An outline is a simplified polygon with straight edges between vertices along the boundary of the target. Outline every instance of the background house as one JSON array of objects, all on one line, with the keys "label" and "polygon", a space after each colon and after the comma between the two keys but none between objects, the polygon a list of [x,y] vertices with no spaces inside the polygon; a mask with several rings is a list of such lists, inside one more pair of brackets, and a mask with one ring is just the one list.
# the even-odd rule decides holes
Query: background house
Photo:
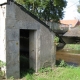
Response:
[{"label": "background house", "polygon": [[61,23],[69,25],[69,27],[68,25],[69,29],[64,35],[63,33],[63,37],[62,35],[64,41],[67,43],[71,44],[72,42],[72,44],[75,43],[79,43],[80,41],[80,37],[79,39],[80,35],[80,21],[75,19],[76,20],[60,20]]},{"label": "background house", "polygon": [[80,24],[80,21],[75,19],[76,20],[60,20],[60,23],[69,25],[70,27],[74,27]]}]

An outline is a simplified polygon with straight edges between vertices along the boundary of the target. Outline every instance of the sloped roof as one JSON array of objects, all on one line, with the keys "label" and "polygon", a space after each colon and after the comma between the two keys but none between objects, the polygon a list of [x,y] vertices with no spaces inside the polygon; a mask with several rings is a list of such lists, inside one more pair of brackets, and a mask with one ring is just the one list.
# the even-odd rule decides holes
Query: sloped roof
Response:
[{"label": "sloped roof", "polygon": [[80,37],[80,26],[78,26],[74,28],[65,33],[63,36],[72,37]]},{"label": "sloped roof", "polygon": [[[53,28],[55,27],[56,29],[58,26],[58,29],[61,24],[57,22],[44,21],[41,20],[36,16],[25,8],[21,5],[14,1],[13,0],[14,4],[15,4],[23,11],[29,15],[40,23],[42,24],[51,31],[52,31],[56,34],[57,31]],[[60,31],[65,32],[67,29],[66,30],[62,29],[64,30],[59,29],[58,33]],[[64,25],[66,26],[65,23]],[[47,23],[46,24],[46,22],[47,22]]]},{"label": "sloped roof", "polygon": [[79,20],[74,19],[76,20],[60,20],[60,23],[69,25],[73,25],[71,26],[74,27],[77,25],[78,21]]},{"label": "sloped roof", "polygon": [[[54,22],[52,22],[48,21],[50,22],[40,20],[40,19],[29,11],[21,5],[14,1],[11,1],[16,5],[23,11],[27,14],[29,15],[37,21],[43,25],[45,25],[43,26],[49,29],[49,30],[54,32],[55,34],[60,31],[61,33],[61,31],[64,32],[68,30],[66,29],[65,31],[64,29],[62,30],[63,29],[55,30],[54,28],[56,25],[59,29],[58,25],[59,27],[61,24],[57,22],[58,23]],[[67,26],[64,24],[63,24],[63,25]],[[47,22],[47,23],[46,24],[46,22]]]},{"label": "sloped roof", "polygon": [[[42,24],[51,31],[52,30],[48,27],[50,26],[48,25],[41,20],[39,18],[29,11],[24,7],[20,4],[16,3],[18,2],[12,1],[15,5],[16,5],[23,11],[27,14],[29,15],[37,21]],[[53,30],[53,32],[54,32],[54,31]]]}]

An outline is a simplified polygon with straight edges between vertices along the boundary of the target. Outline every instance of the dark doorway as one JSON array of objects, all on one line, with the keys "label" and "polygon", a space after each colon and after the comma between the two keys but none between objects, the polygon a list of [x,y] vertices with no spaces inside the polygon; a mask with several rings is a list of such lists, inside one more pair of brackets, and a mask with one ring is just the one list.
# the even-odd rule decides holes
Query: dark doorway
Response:
[{"label": "dark doorway", "polygon": [[24,75],[22,74],[28,71],[27,70],[29,69],[29,30],[24,29],[20,29],[20,75]]}]

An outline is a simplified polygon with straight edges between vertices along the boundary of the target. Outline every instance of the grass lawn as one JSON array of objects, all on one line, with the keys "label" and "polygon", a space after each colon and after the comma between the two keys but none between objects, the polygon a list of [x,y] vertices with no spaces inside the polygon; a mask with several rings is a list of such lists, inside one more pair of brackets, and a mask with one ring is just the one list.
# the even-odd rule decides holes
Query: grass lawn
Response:
[{"label": "grass lawn", "polygon": [[62,50],[63,51],[66,53],[66,52],[72,54],[80,54],[80,44],[66,44]]},{"label": "grass lawn", "polygon": [[79,50],[80,52],[80,44],[66,44],[64,47],[64,49],[75,50]]},{"label": "grass lawn", "polygon": [[56,67],[53,69],[47,68],[39,70],[39,72],[38,73],[34,73],[32,74],[28,73],[21,79],[24,80],[80,80],[80,67]]},{"label": "grass lawn", "polygon": [[[53,69],[48,68],[42,69],[40,69],[38,73],[32,73],[31,71],[27,72],[29,73],[23,72],[25,74],[23,74],[21,79],[24,80],[80,80],[80,67],[66,66],[68,67],[56,67]],[[63,48],[66,50],[71,50],[72,53],[80,54],[80,45],[78,44],[65,44],[67,45]],[[78,53],[78,51],[79,51],[79,52]]]}]

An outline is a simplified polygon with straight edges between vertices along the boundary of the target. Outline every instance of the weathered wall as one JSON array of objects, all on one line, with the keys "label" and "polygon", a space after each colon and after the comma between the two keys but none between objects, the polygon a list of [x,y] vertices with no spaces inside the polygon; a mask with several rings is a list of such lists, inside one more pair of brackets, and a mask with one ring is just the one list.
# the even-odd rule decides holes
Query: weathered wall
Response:
[{"label": "weathered wall", "polygon": [[37,59],[36,61],[36,57],[37,51],[36,53],[37,48],[36,44],[37,45],[36,43],[37,39],[37,35],[36,37],[37,34],[35,30],[31,30],[29,33],[29,62],[30,68],[34,69],[36,72],[36,66],[37,68],[36,64],[37,65],[36,63]]},{"label": "weathered wall", "polygon": [[40,38],[40,63],[41,67],[47,67],[52,66],[53,67],[55,63],[55,59],[54,46],[54,41],[53,43],[54,39],[54,33],[50,31],[48,31],[50,30],[41,25],[41,31],[40,35],[41,33]]},{"label": "weathered wall", "polygon": [[7,45],[6,52],[6,75],[7,77],[14,76],[12,77],[16,78],[20,77],[20,73],[19,66],[20,65],[19,62],[19,29],[14,27],[16,23],[15,22],[17,21],[15,17],[15,9],[14,4],[9,4],[11,5],[7,5],[6,10],[6,47]]},{"label": "weathered wall", "polygon": [[54,37],[54,33],[52,32],[37,20],[33,18],[28,14],[24,11],[23,10],[18,4],[18,6],[12,2],[11,1],[10,5],[7,5],[6,10],[6,15],[7,13],[6,18],[6,48],[7,46],[6,51],[6,61],[7,65],[6,66],[7,70],[6,68],[7,77],[13,76],[15,78],[19,78],[20,76],[20,65],[19,67],[20,63],[19,59],[20,55],[19,50],[20,48],[19,43],[20,43],[19,39],[20,35],[20,29],[26,29],[30,30],[30,56],[29,60],[30,58],[30,67],[32,67],[36,71],[41,67],[52,66],[52,68],[55,63],[55,56],[54,43],[53,41]]},{"label": "weathered wall", "polygon": [[[31,38],[33,37],[34,39],[34,41],[36,41],[35,35],[36,35],[39,28],[39,26],[37,22],[35,22],[33,18],[32,18],[23,11],[19,8],[21,7],[18,7],[15,3],[14,5],[12,1],[10,4],[11,5],[7,5],[7,9],[6,24],[6,30],[7,36],[6,34],[6,39],[7,43],[6,41],[7,48],[6,52],[9,54],[6,55],[7,65],[7,72],[6,70],[7,74],[7,77],[14,76],[16,78],[20,77],[20,65],[19,67],[20,63],[19,59],[20,55],[19,51],[20,47],[19,45],[20,41],[19,39],[20,35],[19,32],[20,34],[20,29],[22,29],[35,30],[36,34],[34,34],[34,36],[31,35],[31,32],[30,35],[31,37],[29,38]],[[36,49],[35,49],[36,47],[36,42],[35,42],[34,42],[35,46],[32,45],[33,41],[32,43],[31,39],[30,40],[31,44],[30,50],[30,54],[32,53],[34,54],[30,55],[30,61],[33,57],[35,59],[31,61],[34,61],[29,64],[31,65],[32,68],[36,70]],[[33,64],[32,66],[31,63]]]}]

